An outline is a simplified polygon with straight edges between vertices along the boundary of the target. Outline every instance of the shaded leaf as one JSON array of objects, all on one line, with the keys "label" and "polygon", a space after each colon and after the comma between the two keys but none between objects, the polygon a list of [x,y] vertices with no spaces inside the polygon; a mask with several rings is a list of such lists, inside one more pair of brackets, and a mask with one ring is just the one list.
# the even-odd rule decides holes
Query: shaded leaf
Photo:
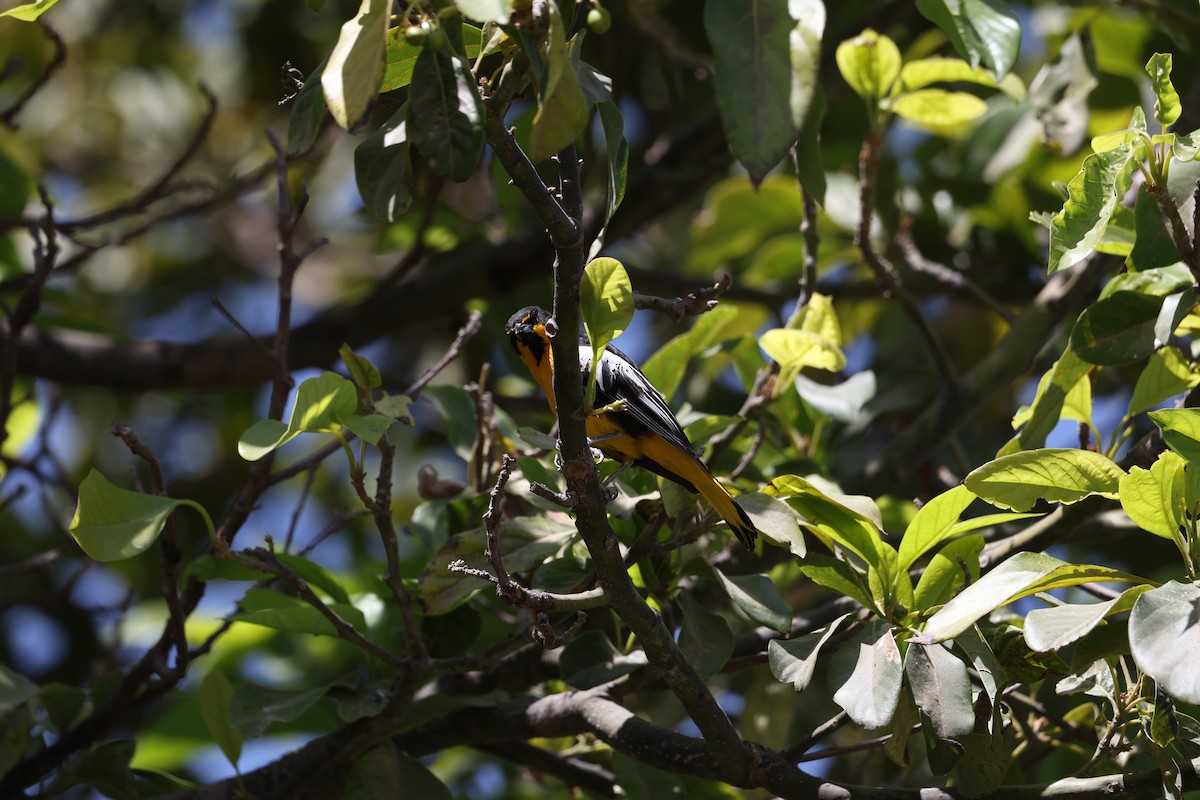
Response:
[{"label": "shaded leaf", "polygon": [[565,682],[578,689],[588,689],[632,672],[646,665],[647,661],[644,650],[635,650],[627,655],[619,652],[601,631],[590,630],[582,633],[566,644],[559,659],[559,668]]},{"label": "shaded leaf", "polygon": [[831,661],[831,681],[839,687],[832,698],[856,724],[868,729],[883,727],[890,722],[897,706],[902,685],[903,671],[901,657],[889,623],[874,619],[835,653]]},{"label": "shaded leaf", "polygon": [[1131,609],[1139,595],[1151,587],[1142,585],[1128,589],[1118,597],[1105,602],[1085,604],[1067,604],[1032,610],[1027,614],[1024,629],[1025,640],[1033,650],[1043,652],[1063,647],[1076,641],[1091,631],[1107,617]]},{"label": "shaded leaf", "polygon": [[393,223],[408,210],[411,204],[413,186],[412,143],[408,135],[408,106],[406,102],[386,123],[361,142],[354,150],[354,171],[359,193],[368,212],[378,219]]},{"label": "shaded leaf", "polygon": [[321,77],[329,60],[325,58],[306,79],[303,86],[293,102],[289,123],[287,143],[287,151],[289,156],[297,156],[308,152],[314,144],[327,111]]},{"label": "shaded leaf", "polygon": [[485,109],[468,64],[458,56],[425,47],[418,57],[414,69],[408,104],[407,127],[413,142],[424,156],[432,160],[435,172],[463,182],[475,172],[483,153]]},{"label": "shaded leaf", "polygon": [[1020,48],[1021,26],[1016,15],[1004,0],[917,0],[917,9],[947,34],[959,55],[966,59],[972,67],[985,66],[999,77],[1004,77],[1014,66]]},{"label": "shaded leaf", "polygon": [[829,640],[850,614],[844,614],[825,626],[809,633],[790,640],[772,639],[768,646],[768,662],[773,675],[780,683],[790,683],[797,692],[804,690],[812,680],[820,650]]},{"label": "shaded leaf", "polygon": [[243,739],[241,732],[230,723],[230,707],[234,692],[233,688],[223,673],[216,669],[210,669],[200,683],[197,693],[201,716],[208,731],[232,765],[236,767],[241,754]]},{"label": "shaded leaf", "polygon": [[80,485],[78,506],[69,528],[73,537],[88,556],[98,561],[115,561],[130,558],[146,550],[155,542],[167,519],[178,506],[184,504],[196,506],[190,501],[184,501],[122,489],[112,484],[97,470],[92,469]]},{"label": "shaded leaf", "polygon": [[1176,347],[1165,347],[1156,351],[1151,357],[1139,376],[1133,391],[1128,413],[1132,416],[1149,410],[1163,402],[1200,384],[1200,372],[1182,356]]},{"label": "shaded leaf", "polygon": [[965,664],[942,645],[928,645],[910,644],[905,657],[904,669],[916,704],[921,710],[938,738],[958,741],[973,730],[975,722],[971,685]]},{"label": "shaded leaf", "polygon": [[748,170],[752,182],[757,185],[788,154],[808,113],[816,85],[826,10],[820,0],[717,0],[704,6],[704,26],[713,50],[715,95],[724,130],[735,158]]},{"label": "shaded leaf", "polygon": [[535,164],[550,158],[571,143],[586,125],[589,117],[590,106],[581,86],[566,44],[564,24],[557,7],[553,7],[549,15],[549,44],[546,74],[539,96],[538,109],[534,117],[528,145],[528,157]]},{"label": "shaded leaf", "polygon": [[733,652],[734,636],[723,616],[708,610],[685,590],[677,596],[682,615],[682,621],[678,642],[680,651],[701,677],[707,677],[716,673],[726,663]]},{"label": "shaded leaf", "polygon": [[782,633],[787,633],[791,629],[792,608],[783,597],[774,582],[766,575],[755,575],[727,576],[719,569],[714,568],[714,572],[735,606],[755,622]]}]

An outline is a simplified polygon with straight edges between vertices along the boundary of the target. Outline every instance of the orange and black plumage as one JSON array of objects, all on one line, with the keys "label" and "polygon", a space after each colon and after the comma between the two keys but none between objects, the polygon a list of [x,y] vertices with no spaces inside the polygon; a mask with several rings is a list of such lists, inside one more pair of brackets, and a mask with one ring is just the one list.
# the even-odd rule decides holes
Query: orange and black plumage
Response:
[{"label": "orange and black plumage", "polygon": [[[610,344],[603,353],[597,374],[595,407],[602,408],[624,399],[625,409],[588,416],[586,424],[587,435],[605,456],[621,462],[631,462],[703,496],[730,526],[737,538],[751,550],[758,532],[750,519],[699,458],[674,414],[659,391],[655,388],[632,360]],[[505,330],[512,345],[546,395],[552,411],[556,411],[553,383],[553,358],[546,326],[552,316],[538,306],[527,306],[511,316]],[[592,352],[585,340],[578,348],[585,381],[589,370]]]}]

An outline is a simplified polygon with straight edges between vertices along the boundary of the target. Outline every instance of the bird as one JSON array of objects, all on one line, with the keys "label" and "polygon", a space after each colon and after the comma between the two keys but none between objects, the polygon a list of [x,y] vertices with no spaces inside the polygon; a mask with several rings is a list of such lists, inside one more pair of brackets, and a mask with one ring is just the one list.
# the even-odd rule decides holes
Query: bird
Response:
[{"label": "bird", "polygon": [[[585,427],[591,444],[607,457],[622,463],[619,471],[632,464],[672,481],[693,493],[700,493],[726,522],[743,545],[752,551],[758,532],[753,522],[697,455],[676,417],[661,394],[628,356],[609,343],[603,352],[597,374],[594,408],[602,409],[624,400],[624,406],[588,416]],[[552,412],[557,413],[553,384],[553,359],[547,326],[552,315],[538,306],[528,306],[513,313],[504,328],[514,349],[545,394]],[[585,382],[590,368],[592,349],[585,335],[581,333],[580,358]]]}]

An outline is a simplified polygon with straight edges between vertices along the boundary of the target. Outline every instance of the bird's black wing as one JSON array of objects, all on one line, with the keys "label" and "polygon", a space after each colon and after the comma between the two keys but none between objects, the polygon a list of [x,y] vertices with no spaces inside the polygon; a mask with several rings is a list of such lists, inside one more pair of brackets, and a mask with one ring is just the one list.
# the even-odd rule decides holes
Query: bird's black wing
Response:
[{"label": "bird's black wing", "polygon": [[685,453],[694,457],[695,451],[675,416],[660,393],[641,372],[631,359],[612,345],[608,345],[602,357],[597,376],[597,392],[595,407],[601,407],[622,399],[627,401],[626,411],[614,413],[614,418],[631,436],[654,435],[667,441]]}]

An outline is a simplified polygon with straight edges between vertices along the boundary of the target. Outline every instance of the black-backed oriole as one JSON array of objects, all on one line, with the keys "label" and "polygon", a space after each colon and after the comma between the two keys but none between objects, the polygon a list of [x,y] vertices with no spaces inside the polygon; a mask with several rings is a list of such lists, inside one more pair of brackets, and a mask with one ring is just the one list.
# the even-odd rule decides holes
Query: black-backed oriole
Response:
[{"label": "black-backed oriole", "polygon": [[[750,519],[697,456],[681,426],[661,394],[630,359],[610,344],[603,353],[597,375],[595,406],[599,409],[623,399],[626,404],[624,410],[606,412],[588,417],[586,424],[587,435],[605,456],[624,463],[630,462],[702,495],[730,526],[737,537],[748,548],[753,548],[757,531]],[[556,411],[553,387],[553,360],[546,326],[552,316],[546,311],[534,305],[518,310],[508,321],[506,331],[514,348],[546,395],[552,411]],[[585,379],[590,365],[592,350],[584,339],[579,348]]]}]

